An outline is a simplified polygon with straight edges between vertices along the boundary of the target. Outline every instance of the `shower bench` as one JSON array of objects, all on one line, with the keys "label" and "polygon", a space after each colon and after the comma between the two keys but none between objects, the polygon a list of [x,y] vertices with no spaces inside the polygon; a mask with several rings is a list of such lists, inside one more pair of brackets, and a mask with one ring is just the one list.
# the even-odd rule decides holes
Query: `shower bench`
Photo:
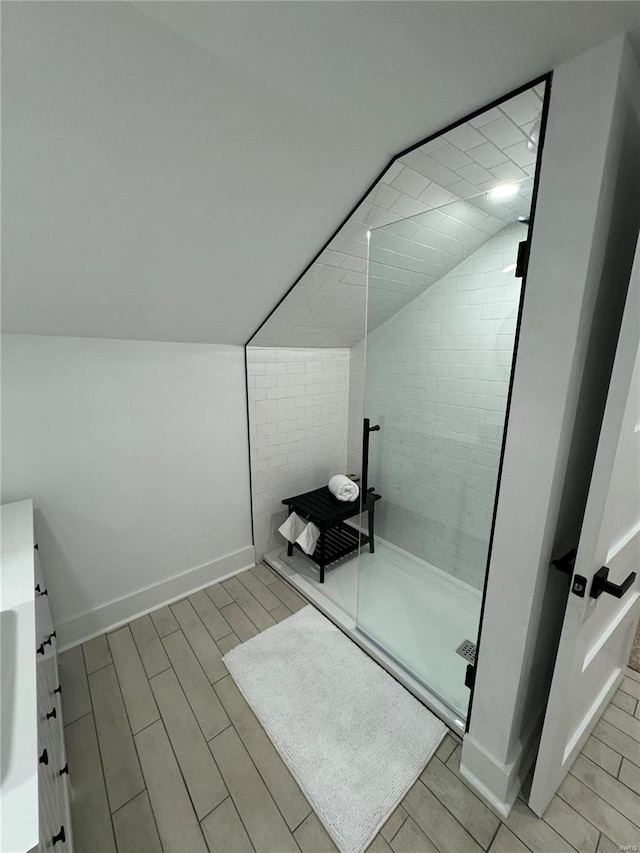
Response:
[{"label": "shower bench", "polygon": [[[289,515],[293,512],[319,527],[320,533],[315,550],[309,557],[320,568],[320,583],[324,583],[325,569],[328,565],[357,550],[360,546],[368,544],[370,552],[374,554],[374,521],[375,503],[382,498],[371,489],[367,491],[366,498],[362,507],[360,499],[352,502],[339,501],[326,486],[306,493],[284,499],[282,503],[288,507]],[[368,517],[368,535],[345,523],[347,519],[357,516],[366,510]],[[301,550],[297,543],[287,543],[287,555],[292,557],[294,545]]]}]

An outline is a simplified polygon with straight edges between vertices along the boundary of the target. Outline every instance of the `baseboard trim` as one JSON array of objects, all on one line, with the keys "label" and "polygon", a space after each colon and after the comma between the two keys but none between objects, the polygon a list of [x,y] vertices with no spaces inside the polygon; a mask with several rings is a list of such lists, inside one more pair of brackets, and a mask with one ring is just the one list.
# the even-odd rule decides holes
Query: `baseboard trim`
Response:
[{"label": "baseboard trim", "polygon": [[508,765],[498,761],[491,755],[476,740],[469,732],[465,736],[463,742],[463,752],[460,768],[460,773],[495,810],[506,820],[520,789],[518,782],[518,768],[520,755]]},{"label": "baseboard trim", "polygon": [[464,738],[460,769],[460,773],[477,791],[506,820],[536,757],[544,710],[530,727],[525,738],[518,744],[512,761],[506,764],[499,761],[485,749],[469,731]]},{"label": "baseboard trim", "polygon": [[128,622],[162,606],[169,604],[212,584],[229,578],[255,565],[255,553],[253,545],[184,572],[148,587],[57,624],[56,628],[59,651],[64,651],[103,633],[113,630]]}]

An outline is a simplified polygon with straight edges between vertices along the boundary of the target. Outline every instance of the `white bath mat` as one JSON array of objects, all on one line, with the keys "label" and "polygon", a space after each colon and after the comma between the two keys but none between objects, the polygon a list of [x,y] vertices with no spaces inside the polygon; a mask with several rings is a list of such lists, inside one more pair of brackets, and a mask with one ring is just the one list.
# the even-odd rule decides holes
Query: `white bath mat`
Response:
[{"label": "white bath mat", "polygon": [[224,657],[226,666],[332,838],[342,853],[362,853],[422,771],[447,729],[438,719],[312,606],[305,607],[289,618],[235,648]]}]

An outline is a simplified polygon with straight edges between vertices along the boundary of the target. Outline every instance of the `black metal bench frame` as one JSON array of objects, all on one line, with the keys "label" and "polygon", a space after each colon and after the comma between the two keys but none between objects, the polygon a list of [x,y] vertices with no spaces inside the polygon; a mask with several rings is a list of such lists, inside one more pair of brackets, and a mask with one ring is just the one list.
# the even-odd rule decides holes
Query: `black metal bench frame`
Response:
[{"label": "black metal bench frame", "polygon": [[[372,489],[368,491],[364,502],[360,498],[352,502],[340,501],[325,487],[285,499],[281,502],[288,507],[289,515],[294,512],[307,521],[315,524],[321,530],[314,553],[308,556],[320,568],[320,583],[324,583],[325,570],[328,565],[355,551],[362,546],[368,543],[370,552],[374,554],[374,521],[375,503],[381,498]],[[347,519],[354,517],[366,511],[368,516],[368,534],[364,534],[352,526],[345,523]],[[297,543],[288,543],[287,555],[292,557],[294,546],[302,550]]]}]

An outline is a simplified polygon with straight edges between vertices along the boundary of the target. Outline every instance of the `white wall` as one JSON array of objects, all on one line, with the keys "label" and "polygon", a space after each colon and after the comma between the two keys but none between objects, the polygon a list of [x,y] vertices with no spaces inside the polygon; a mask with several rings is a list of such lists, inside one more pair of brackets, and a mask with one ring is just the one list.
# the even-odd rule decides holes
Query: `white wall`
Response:
[{"label": "white wall", "polygon": [[36,531],[49,586],[51,606],[61,645],[72,643],[252,563],[244,363],[242,347],[96,339],[5,335],[2,346],[2,502],[33,497],[36,510]]},{"label": "white wall", "polygon": [[[566,578],[549,568],[550,560],[561,556],[578,542],[620,316],[636,243],[638,223],[637,181],[640,135],[630,102],[639,89],[630,47],[620,35],[554,71],[547,136],[542,154],[540,183],[525,292],[513,392],[480,642],[469,731],[464,740],[461,771],[502,813],[507,814],[534,759],[547,698],[567,596]],[[626,92],[625,72],[631,81]]]},{"label": "white wall", "polygon": [[346,472],[349,383],[349,352],[347,348],[331,349],[261,348],[247,347],[254,531],[256,555],[259,560],[271,546],[285,544],[276,528],[286,519],[287,509],[281,504],[282,499],[326,485],[333,474]]},{"label": "white wall", "polygon": [[[479,589],[483,585],[495,493],[521,281],[515,278],[513,269],[519,241],[526,237],[526,227],[516,224],[504,229],[412,302],[368,336],[366,350],[365,415],[381,426],[381,432],[371,435],[369,481],[383,497],[378,509],[376,523],[378,535]],[[350,459],[354,456],[362,433],[355,411],[362,406],[358,398],[358,359],[354,359],[351,423],[357,434],[349,437]],[[381,288],[380,281],[369,297],[371,311]],[[376,258],[375,231],[370,248],[370,258]],[[402,255],[396,254],[398,267],[402,267]]]}]

